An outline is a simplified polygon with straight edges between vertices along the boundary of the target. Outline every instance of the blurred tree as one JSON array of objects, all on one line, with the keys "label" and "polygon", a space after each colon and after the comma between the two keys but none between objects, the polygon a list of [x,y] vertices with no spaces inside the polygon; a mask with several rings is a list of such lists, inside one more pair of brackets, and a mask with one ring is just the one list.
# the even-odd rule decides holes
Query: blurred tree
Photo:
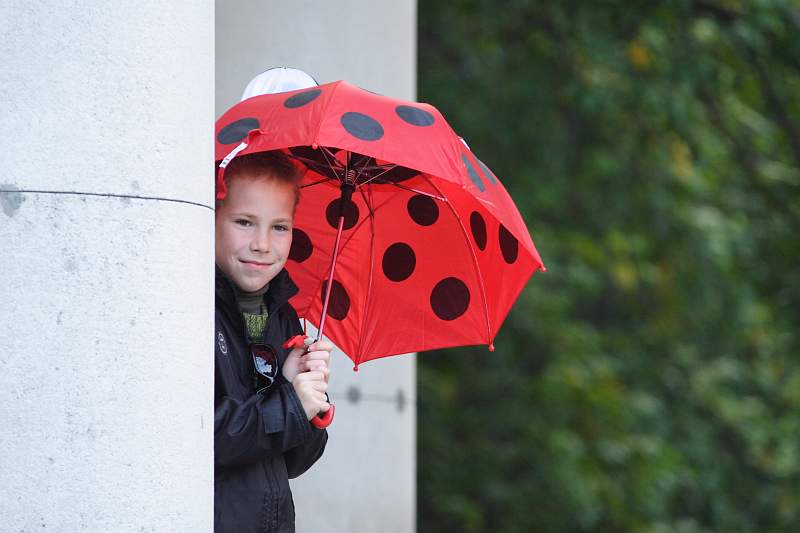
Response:
[{"label": "blurred tree", "polygon": [[787,0],[721,0],[509,2],[427,0],[419,3],[419,99],[435,104],[516,199],[550,272],[535,276],[509,316],[488,359],[484,347],[440,351],[419,357],[419,526],[421,531],[634,531],[639,532],[800,531],[800,179],[800,2]]}]

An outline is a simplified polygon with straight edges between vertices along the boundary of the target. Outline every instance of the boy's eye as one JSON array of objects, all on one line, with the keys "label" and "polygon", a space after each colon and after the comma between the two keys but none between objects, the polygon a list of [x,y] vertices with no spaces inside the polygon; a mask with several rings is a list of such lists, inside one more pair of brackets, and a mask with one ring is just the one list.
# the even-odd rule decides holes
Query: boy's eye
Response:
[{"label": "boy's eye", "polygon": [[245,227],[250,227],[252,224],[252,222],[246,219],[237,219],[233,221],[236,224]]},{"label": "boy's eye", "polygon": [[279,224],[274,226],[276,230],[281,231],[290,231],[290,229],[287,225]]}]

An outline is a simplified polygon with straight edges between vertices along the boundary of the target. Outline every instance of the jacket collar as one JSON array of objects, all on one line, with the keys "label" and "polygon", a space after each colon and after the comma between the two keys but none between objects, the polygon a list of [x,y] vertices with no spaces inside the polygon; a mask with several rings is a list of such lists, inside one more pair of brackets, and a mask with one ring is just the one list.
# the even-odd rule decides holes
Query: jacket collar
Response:
[{"label": "jacket collar", "polygon": [[[270,285],[268,290],[264,297],[267,305],[267,310],[270,315],[287,302],[291,298],[300,291],[289,275],[287,270],[284,268],[270,281]],[[238,310],[233,283],[219,267],[215,264],[215,286],[216,298],[220,300],[229,310]]]}]

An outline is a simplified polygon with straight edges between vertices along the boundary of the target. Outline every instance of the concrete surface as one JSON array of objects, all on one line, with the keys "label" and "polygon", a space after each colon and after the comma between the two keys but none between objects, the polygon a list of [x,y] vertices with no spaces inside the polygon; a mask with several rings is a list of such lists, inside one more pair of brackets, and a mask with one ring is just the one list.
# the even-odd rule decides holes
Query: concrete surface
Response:
[{"label": "concrete surface", "polygon": [[2,283],[0,313],[0,531],[178,532],[212,531],[213,508],[213,239],[213,4],[207,1],[70,3],[51,1],[0,3],[0,53],[5,61],[0,76],[0,230]]}]

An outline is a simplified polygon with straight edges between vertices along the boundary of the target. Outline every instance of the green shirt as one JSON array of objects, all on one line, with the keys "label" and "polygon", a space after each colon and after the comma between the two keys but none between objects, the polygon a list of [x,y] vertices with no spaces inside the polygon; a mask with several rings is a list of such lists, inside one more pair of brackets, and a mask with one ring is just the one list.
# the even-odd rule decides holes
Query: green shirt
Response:
[{"label": "green shirt", "polygon": [[253,292],[245,292],[240,290],[236,286],[236,298],[246,326],[246,331],[249,342],[258,342],[262,340],[268,320],[268,314],[266,306],[264,302],[264,296],[269,288],[269,283],[261,289]]}]

